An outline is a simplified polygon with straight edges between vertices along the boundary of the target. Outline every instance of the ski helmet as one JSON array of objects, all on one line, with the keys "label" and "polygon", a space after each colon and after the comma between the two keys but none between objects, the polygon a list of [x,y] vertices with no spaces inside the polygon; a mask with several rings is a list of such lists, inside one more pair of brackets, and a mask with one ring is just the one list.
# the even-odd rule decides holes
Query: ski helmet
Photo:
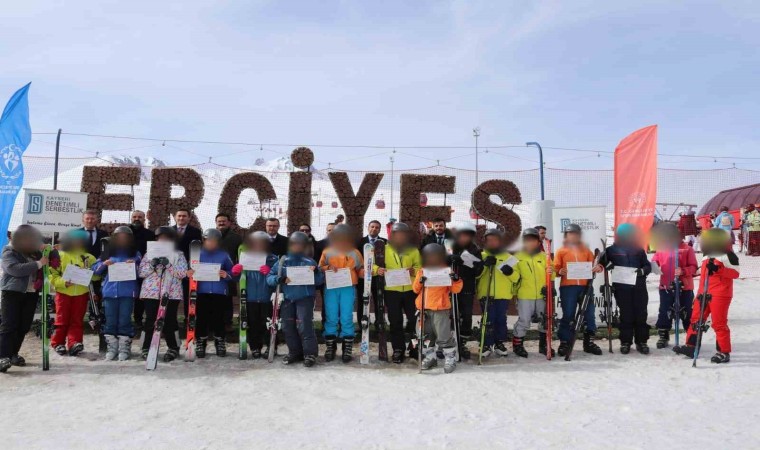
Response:
[{"label": "ski helmet", "polygon": [[335,238],[346,237],[353,237],[353,233],[352,229],[349,225],[341,223],[336,225],[335,226],[330,234],[331,239]]},{"label": "ski helmet", "polygon": [[400,232],[410,232],[411,230],[408,225],[402,222],[397,222],[393,224],[391,229],[391,233]]},{"label": "ski helmet", "polygon": [[456,232],[459,233],[467,233],[476,234],[477,231],[475,225],[470,222],[463,222],[456,227]]},{"label": "ski helmet", "polygon": [[429,243],[423,247],[422,252],[422,256],[424,260],[431,257],[441,258],[445,261],[447,254],[446,249],[442,245],[435,243]]},{"label": "ski helmet", "polygon": [[566,225],[564,229],[564,233],[569,233],[582,234],[582,230],[580,226],[578,224],[574,223],[569,223],[571,224]]},{"label": "ski helmet", "polygon": [[89,239],[89,235],[87,231],[83,229],[75,229],[68,232],[65,237],[69,241],[85,241],[85,242]]},{"label": "ski helmet", "polygon": [[488,229],[484,234],[484,239],[488,238],[490,236],[495,236],[499,238],[503,238],[503,233],[499,230],[495,228],[491,228],[493,229]]},{"label": "ski helmet", "polygon": [[623,223],[617,226],[616,233],[617,237],[630,237],[636,232],[636,228],[633,224],[629,223]]},{"label": "ski helmet", "polygon": [[539,231],[535,228],[526,228],[522,233],[522,237],[525,238],[531,237],[530,238],[540,239],[540,235]]},{"label": "ski helmet", "polygon": [[129,226],[123,225],[115,228],[113,232],[112,231],[112,236],[114,236],[118,234],[126,234],[131,236],[133,235],[133,231],[132,230]]},{"label": "ski helmet", "polygon": [[700,240],[703,253],[707,255],[724,254],[729,249],[730,241],[730,236],[728,232],[719,228],[712,228],[702,232],[700,236]]},{"label": "ski helmet", "polygon": [[270,242],[270,238],[269,236],[266,232],[262,231],[255,231],[249,235],[250,239],[255,240],[264,240],[268,242]]},{"label": "ski helmet", "polygon": [[177,234],[176,230],[172,227],[168,226],[161,226],[156,229],[154,234],[155,234],[156,239],[157,238],[164,235],[168,236],[173,239],[177,239]]},{"label": "ski helmet", "polygon": [[307,234],[299,231],[296,231],[291,234],[289,238],[289,244],[293,244],[308,245],[309,241],[309,238]]},{"label": "ski helmet", "polygon": [[209,228],[204,231],[202,236],[204,240],[212,240],[221,241],[222,239],[222,235],[220,231],[214,228]]}]

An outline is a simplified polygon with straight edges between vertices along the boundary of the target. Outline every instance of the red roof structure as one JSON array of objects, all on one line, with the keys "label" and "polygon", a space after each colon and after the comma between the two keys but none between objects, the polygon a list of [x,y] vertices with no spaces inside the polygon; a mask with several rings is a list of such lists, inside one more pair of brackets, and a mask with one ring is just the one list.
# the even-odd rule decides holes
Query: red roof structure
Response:
[{"label": "red roof structure", "polygon": [[760,203],[760,183],[726,190],[720,192],[708,201],[701,209],[698,215],[703,215],[712,213],[718,211],[720,207],[727,206],[730,211],[738,210],[743,207],[751,203],[756,204]]}]

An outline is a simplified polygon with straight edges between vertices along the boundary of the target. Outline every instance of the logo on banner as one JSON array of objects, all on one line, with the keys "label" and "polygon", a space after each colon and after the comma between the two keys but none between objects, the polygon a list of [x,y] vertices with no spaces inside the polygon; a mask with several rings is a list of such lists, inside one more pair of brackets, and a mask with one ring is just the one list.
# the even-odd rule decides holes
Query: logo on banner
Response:
[{"label": "logo on banner", "polygon": [[567,226],[571,224],[572,223],[571,219],[567,218],[561,218],[560,221],[560,228],[564,233],[566,230]]},{"label": "logo on banner", "polygon": [[22,149],[13,143],[4,147],[0,152],[0,178],[7,184],[9,184],[23,175],[21,160]]},{"label": "logo on banner", "polygon": [[644,192],[633,192],[629,198],[629,202],[637,208],[642,206],[646,200],[646,196]]},{"label": "logo on banner", "polygon": [[44,201],[44,196],[39,194],[28,194],[28,201],[27,214],[42,214]]},{"label": "logo on banner", "polygon": [[560,218],[560,228],[564,233],[568,225],[575,224],[579,226],[583,231],[596,230],[601,229],[602,225],[596,222],[595,220],[587,218],[579,218],[575,219],[565,218]]}]

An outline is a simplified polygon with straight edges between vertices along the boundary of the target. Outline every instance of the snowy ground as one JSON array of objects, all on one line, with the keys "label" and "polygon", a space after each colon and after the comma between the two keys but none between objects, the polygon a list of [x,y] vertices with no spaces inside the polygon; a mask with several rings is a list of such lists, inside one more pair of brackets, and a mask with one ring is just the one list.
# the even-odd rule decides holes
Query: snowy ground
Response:
[{"label": "snowy ground", "polygon": [[[707,333],[700,367],[692,370],[690,361],[676,356],[669,350],[654,350],[650,356],[616,354],[594,357],[579,352],[572,363],[557,359],[549,362],[535,353],[537,343],[531,341],[529,360],[491,359],[481,368],[472,363],[462,364],[454,374],[444,375],[441,369],[420,376],[411,362],[400,366],[377,363],[367,366],[322,363],[312,370],[263,362],[211,357],[194,363],[159,364],[157,372],[146,372],[142,362],[110,363],[95,361],[95,338],[87,336],[88,353],[77,359],[52,355],[50,372],[40,371],[39,340],[30,336],[23,350],[31,365],[0,376],[0,431],[3,449],[32,448],[118,449],[123,448],[226,449],[234,446],[260,448],[357,448],[563,448],[755,448],[759,433],[757,405],[760,400],[760,315],[755,302],[760,280],[738,280],[730,320],[735,345],[731,364],[718,366],[708,363],[714,348],[714,333]],[[649,322],[654,323],[658,296],[652,290]]]}]

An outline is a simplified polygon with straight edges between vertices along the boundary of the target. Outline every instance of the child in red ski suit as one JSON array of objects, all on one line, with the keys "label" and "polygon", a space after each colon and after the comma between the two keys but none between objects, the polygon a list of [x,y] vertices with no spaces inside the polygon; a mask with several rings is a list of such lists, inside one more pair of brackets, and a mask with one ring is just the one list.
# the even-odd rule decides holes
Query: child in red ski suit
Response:
[{"label": "child in red ski suit", "polygon": [[738,258],[732,251],[726,251],[725,243],[730,242],[730,238],[724,230],[711,228],[710,233],[722,233],[727,236],[715,238],[715,246],[712,242],[705,248],[705,239],[703,235],[703,244],[704,256],[701,263],[698,295],[692,309],[691,324],[687,333],[686,345],[675,348],[676,353],[682,354],[693,357],[697,341],[698,324],[700,320],[700,303],[705,296],[704,289],[705,276],[708,278],[707,301],[701,323],[705,323],[708,317],[712,316],[712,327],[715,331],[717,352],[710,360],[714,363],[729,363],[731,348],[730,331],[727,321],[728,311],[733,295],[733,281],[739,277]]}]

